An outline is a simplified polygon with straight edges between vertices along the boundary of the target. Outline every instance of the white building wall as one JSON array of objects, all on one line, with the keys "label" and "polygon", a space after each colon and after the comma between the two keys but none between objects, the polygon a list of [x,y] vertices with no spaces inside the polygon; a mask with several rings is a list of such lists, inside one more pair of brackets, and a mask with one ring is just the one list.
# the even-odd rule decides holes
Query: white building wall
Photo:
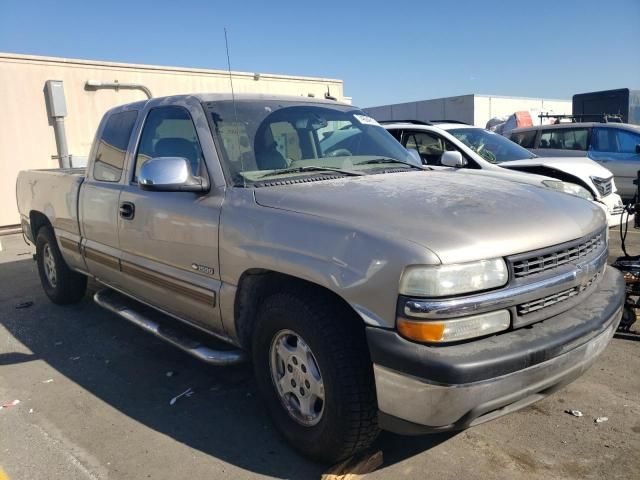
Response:
[{"label": "white building wall", "polygon": [[[436,120],[455,120],[479,126],[484,128],[488,120],[496,116],[508,116],[517,111],[530,110],[536,115],[540,113],[570,114],[572,110],[572,100],[553,100],[536,98],[479,95],[471,94],[466,95],[411,102],[370,107],[365,109],[372,117],[379,121],[396,120],[419,120],[423,121]],[[534,122],[539,119],[533,118]]]},{"label": "white building wall", "polygon": [[572,114],[572,100],[554,100],[537,98],[519,97],[475,95],[474,102],[474,117],[472,123],[477,126],[485,127],[490,118],[511,115],[517,111],[530,111],[533,115],[534,124],[539,124],[538,113]]},{"label": "white building wall", "polygon": [[440,119],[446,119],[462,121],[468,123],[474,122],[474,110],[473,95],[459,96],[389,105],[365,108],[365,111],[374,118],[380,121],[395,120],[417,120],[426,121]]},{"label": "white building wall", "polygon": [[[85,86],[86,80],[144,84],[157,96],[190,93],[231,91],[228,71],[115,63],[0,53],[0,111],[2,115],[0,134],[0,226],[19,223],[15,197],[15,183],[18,172],[23,169],[58,168],[57,154],[53,131],[47,115],[43,90],[46,80],[63,80],[68,114],[65,123],[69,153],[75,156],[87,156],[95,131],[104,112],[114,106],[146,98],[143,92],[136,90],[108,90],[86,91]],[[254,73],[232,72],[235,93],[265,93],[304,96],[311,94],[322,99],[327,90],[338,99],[350,103],[350,98],[344,96],[342,80],[266,74],[261,73],[258,80],[254,80]]]}]

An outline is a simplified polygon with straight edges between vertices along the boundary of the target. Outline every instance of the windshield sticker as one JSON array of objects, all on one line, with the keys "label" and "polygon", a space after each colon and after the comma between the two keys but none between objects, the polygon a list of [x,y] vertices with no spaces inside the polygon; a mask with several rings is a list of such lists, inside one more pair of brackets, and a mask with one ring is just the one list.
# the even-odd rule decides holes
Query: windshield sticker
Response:
[{"label": "windshield sticker", "polygon": [[362,124],[369,125],[380,126],[380,124],[374,119],[368,116],[364,115],[355,114],[352,116]]}]

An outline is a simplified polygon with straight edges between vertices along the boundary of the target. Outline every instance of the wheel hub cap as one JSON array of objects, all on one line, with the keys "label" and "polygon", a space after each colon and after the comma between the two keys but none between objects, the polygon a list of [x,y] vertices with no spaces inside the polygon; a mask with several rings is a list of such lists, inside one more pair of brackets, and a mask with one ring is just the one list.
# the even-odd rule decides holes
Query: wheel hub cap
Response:
[{"label": "wheel hub cap", "polygon": [[43,252],[43,263],[45,275],[50,285],[55,288],[57,283],[57,277],[55,265],[55,261],[50,247],[48,243],[44,245]]},{"label": "wheel hub cap", "polygon": [[271,343],[270,352],[270,366],[273,383],[283,405],[293,419],[305,426],[312,426],[318,423],[322,417],[324,409],[324,387],[321,373],[314,355],[305,341],[297,334],[290,330],[282,330],[275,335]]}]

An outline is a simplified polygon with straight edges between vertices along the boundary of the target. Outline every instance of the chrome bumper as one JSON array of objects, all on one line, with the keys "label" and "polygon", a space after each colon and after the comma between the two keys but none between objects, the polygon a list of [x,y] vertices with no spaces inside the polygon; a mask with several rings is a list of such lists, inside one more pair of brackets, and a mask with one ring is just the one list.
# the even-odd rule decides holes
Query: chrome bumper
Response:
[{"label": "chrome bumper", "polygon": [[[609,329],[585,345],[554,359],[511,374],[481,382],[451,386],[431,385],[419,379],[403,375],[375,364],[374,369],[379,411],[408,422],[429,427],[424,431],[460,429],[479,424],[515,411],[539,400],[581,376],[594,362],[608,344],[618,324],[617,320]],[[406,433],[399,429],[395,429],[402,433]],[[386,423],[382,422],[383,429]]]},{"label": "chrome bumper", "polygon": [[599,286],[580,306],[528,328],[523,328],[460,345],[435,347],[413,343],[403,339],[392,331],[369,328],[367,334],[373,362],[381,428],[405,434],[461,429],[493,419],[524,407],[556,391],[582,375],[594,362],[607,346],[620,321],[624,299],[624,282],[620,273],[608,268]]}]

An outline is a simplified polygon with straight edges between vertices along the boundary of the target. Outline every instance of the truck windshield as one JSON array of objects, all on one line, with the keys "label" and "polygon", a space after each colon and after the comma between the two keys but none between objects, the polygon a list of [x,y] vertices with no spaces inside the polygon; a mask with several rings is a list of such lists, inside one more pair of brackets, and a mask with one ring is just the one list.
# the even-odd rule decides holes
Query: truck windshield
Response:
[{"label": "truck windshield", "polygon": [[290,177],[347,174],[357,172],[365,174],[386,169],[410,169],[416,163],[406,149],[373,119],[351,106],[304,102],[267,100],[236,100],[235,104],[230,100],[204,103],[227,171],[237,186],[259,182],[280,180]]},{"label": "truck windshield", "polygon": [[458,128],[446,130],[451,134],[464,143],[489,162],[494,163],[535,158],[534,154],[503,136],[486,130],[481,128]]}]

